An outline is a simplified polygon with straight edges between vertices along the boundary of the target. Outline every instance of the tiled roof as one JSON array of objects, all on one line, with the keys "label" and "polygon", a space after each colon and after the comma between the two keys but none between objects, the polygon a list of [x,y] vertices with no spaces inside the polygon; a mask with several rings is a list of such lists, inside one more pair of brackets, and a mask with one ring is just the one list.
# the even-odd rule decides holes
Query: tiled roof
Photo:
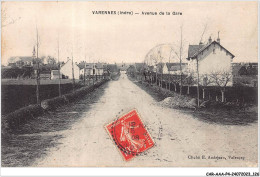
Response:
[{"label": "tiled roof", "polygon": [[190,58],[194,56],[200,49],[204,47],[204,45],[189,45],[188,54],[188,58]]},{"label": "tiled roof", "polygon": [[219,45],[219,46],[227,52],[234,58],[235,56],[225,48],[219,43],[215,41],[214,41],[210,43],[209,43],[206,45],[189,45],[188,56],[188,61],[191,57],[192,60],[194,58],[199,54],[209,47],[210,45],[215,44]]}]

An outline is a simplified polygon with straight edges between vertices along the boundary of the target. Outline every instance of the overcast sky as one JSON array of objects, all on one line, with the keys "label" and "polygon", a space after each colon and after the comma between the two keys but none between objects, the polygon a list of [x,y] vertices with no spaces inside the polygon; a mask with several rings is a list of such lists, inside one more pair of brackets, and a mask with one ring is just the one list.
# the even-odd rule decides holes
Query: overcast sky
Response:
[{"label": "overcast sky", "polygon": [[[40,40],[39,56],[46,55],[57,57],[57,40],[59,36],[60,48],[60,60],[65,61],[67,57],[71,57],[73,52],[74,59],[78,62],[84,60],[92,62],[107,62],[111,63],[118,62],[142,62],[150,49],[159,44],[174,43],[176,51],[180,40],[180,27],[183,23],[184,53],[184,57],[187,57],[187,49],[189,44],[198,44],[205,24],[207,24],[207,28],[203,40],[205,43],[209,36],[216,40],[218,31],[220,31],[221,44],[233,54],[235,55],[234,62],[257,62],[257,47],[258,43],[257,28],[257,2],[58,2],[3,2],[2,7],[4,13],[2,23],[2,61],[3,65],[7,63],[7,59],[12,56],[31,56],[33,48],[36,42],[36,24],[38,28]],[[110,11],[132,11],[140,14],[132,15],[93,15],[92,11]],[[182,12],[182,16],[164,15],[141,15],[142,12],[161,12]]]}]

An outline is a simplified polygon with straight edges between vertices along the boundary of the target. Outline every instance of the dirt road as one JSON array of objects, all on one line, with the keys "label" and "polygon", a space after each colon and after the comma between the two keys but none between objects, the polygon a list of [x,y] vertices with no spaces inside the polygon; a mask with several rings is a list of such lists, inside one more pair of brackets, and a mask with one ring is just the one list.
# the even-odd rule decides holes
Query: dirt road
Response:
[{"label": "dirt road", "polygon": [[[60,132],[65,138],[61,139],[59,146],[50,149],[46,157],[42,159],[38,159],[33,166],[170,166],[177,167],[200,166],[257,166],[257,123],[247,126],[229,126],[210,124],[195,119],[190,115],[184,114],[175,109],[163,108],[156,105],[156,101],[149,95],[129,80],[125,74],[122,74],[119,80],[109,82],[104,94],[97,102],[93,104],[90,110],[84,113],[82,119],[73,125],[72,129]],[[105,124],[109,123],[117,117],[129,111],[135,107],[140,114],[143,121],[154,140],[156,145],[145,153],[135,158],[128,162],[124,161],[116,147],[104,128]]]}]

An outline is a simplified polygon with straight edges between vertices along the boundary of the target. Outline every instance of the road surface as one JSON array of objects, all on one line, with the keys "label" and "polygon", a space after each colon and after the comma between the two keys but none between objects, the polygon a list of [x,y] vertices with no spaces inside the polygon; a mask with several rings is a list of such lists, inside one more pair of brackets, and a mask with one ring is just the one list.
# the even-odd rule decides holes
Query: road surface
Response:
[{"label": "road surface", "polygon": [[[98,102],[92,104],[91,109],[82,114],[83,117],[68,130],[60,132],[65,138],[60,139],[59,146],[49,149],[46,156],[36,161],[33,166],[43,166],[47,167],[52,166],[134,166],[165,166],[180,167],[203,166],[257,166],[257,123],[247,126],[226,126],[206,123],[193,118],[192,115],[187,115],[175,109],[164,108],[157,105],[155,100],[149,95],[128,79],[126,75],[122,74],[119,80],[109,82],[104,94],[100,98]],[[150,149],[141,155],[132,159],[131,161],[125,162],[115,145],[104,128],[104,125],[108,124],[118,116],[128,112],[134,108],[137,109],[144,123],[155,142],[155,146]]]}]

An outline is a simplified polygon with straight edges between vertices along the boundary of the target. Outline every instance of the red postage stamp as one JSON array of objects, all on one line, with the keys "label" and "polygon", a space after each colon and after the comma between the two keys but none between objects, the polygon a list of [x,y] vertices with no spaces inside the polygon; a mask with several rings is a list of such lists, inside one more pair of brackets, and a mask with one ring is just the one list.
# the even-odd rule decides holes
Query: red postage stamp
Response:
[{"label": "red postage stamp", "polygon": [[137,155],[143,152],[152,147],[153,147],[154,143],[154,142],[144,126],[136,110],[132,110],[132,111],[128,113],[116,120],[109,124],[105,127],[112,138],[119,149],[125,160],[127,161],[131,159]]}]

